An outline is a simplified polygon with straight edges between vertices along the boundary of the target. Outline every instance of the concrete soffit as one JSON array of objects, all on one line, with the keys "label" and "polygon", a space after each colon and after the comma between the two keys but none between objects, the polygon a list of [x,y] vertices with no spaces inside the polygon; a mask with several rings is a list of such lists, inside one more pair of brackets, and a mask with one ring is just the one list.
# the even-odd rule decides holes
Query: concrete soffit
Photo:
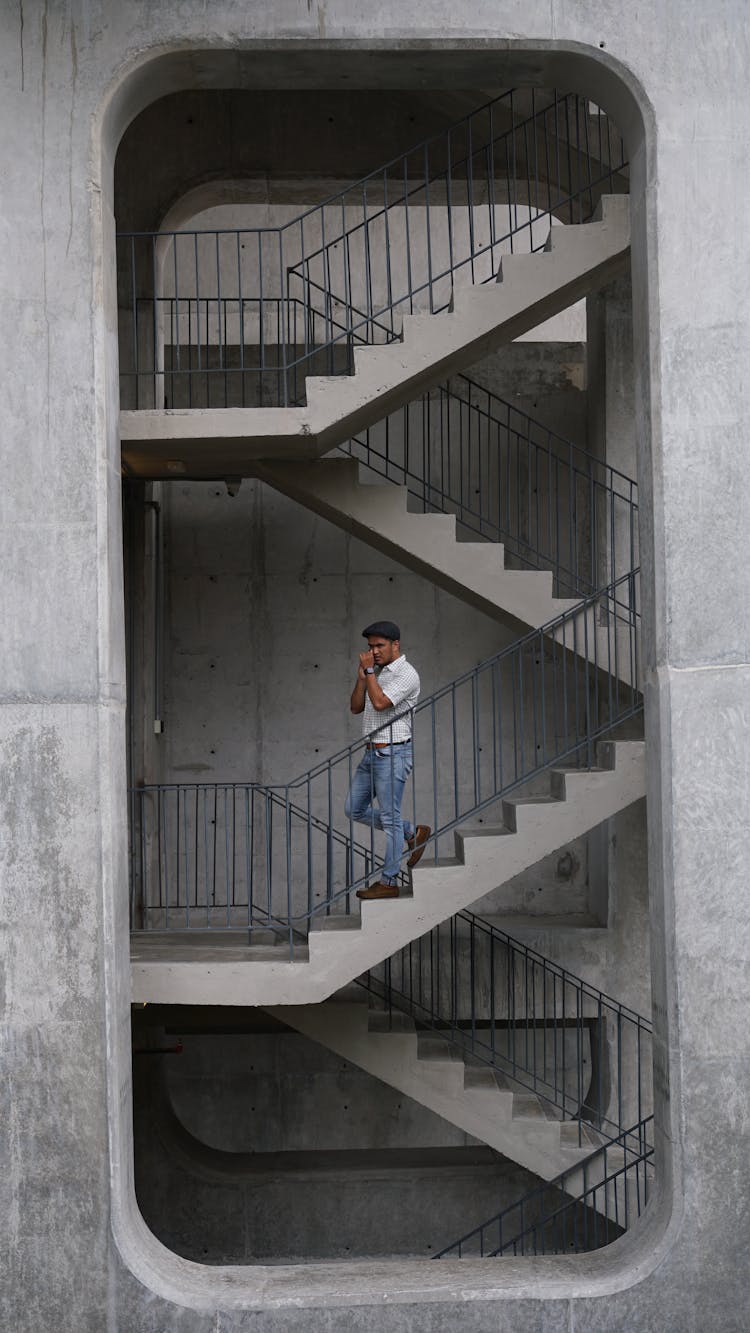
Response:
[{"label": "concrete soffit", "polygon": [[[582,90],[612,115],[625,135],[634,166],[634,298],[649,314],[635,324],[641,420],[650,421],[652,436],[658,420],[648,368],[658,363],[650,315],[657,302],[654,207],[643,203],[647,184],[651,187],[655,116],[634,75],[606,52],[579,42],[421,39],[401,41],[270,40],[218,46],[215,34],[210,38],[141,50],[119,68],[93,127],[92,162],[111,210],[114,160],[123,130],[152,101],[171,92],[224,87],[402,87],[417,63],[422,84],[430,77],[436,86],[556,85]],[[641,1227],[604,1251],[583,1256],[493,1261],[364,1263],[211,1269],[179,1258],[153,1237],[138,1211],[133,1190],[130,1079],[126,1033],[129,1027],[128,940],[110,901],[104,903],[109,1054],[109,1127],[113,1235],[124,1262],[138,1281],[174,1304],[199,1310],[429,1303],[530,1298],[565,1300],[606,1295],[633,1287],[655,1270],[670,1249],[680,1221],[674,1190],[661,1189]],[[661,756],[653,754],[647,762],[649,798],[656,805],[656,827],[661,827],[660,802],[668,787]],[[680,1171],[674,1151],[669,1161],[664,1142],[676,1142],[677,1134],[662,1126],[660,1171],[667,1181]],[[675,1118],[679,1093],[672,1059],[672,1104],[663,1106],[662,1119]],[[653,580],[653,552],[646,551],[646,579]],[[107,327],[116,327],[117,311],[106,311]],[[670,965],[666,956],[657,971],[666,977]],[[665,1012],[664,996],[655,996],[657,1011]],[[642,491],[651,498],[650,470]],[[662,1033],[663,1047],[670,1049],[669,1034]],[[110,363],[105,374],[112,380],[116,370]],[[101,255],[104,237],[93,241]],[[110,420],[108,434],[118,429]],[[674,990],[669,977],[664,990]]]}]

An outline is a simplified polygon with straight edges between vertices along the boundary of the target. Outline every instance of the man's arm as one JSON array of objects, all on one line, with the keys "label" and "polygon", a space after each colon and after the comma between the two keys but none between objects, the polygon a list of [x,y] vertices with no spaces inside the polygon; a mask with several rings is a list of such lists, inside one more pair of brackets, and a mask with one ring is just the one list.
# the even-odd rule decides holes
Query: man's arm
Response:
[{"label": "man's arm", "polygon": [[363,667],[359,665],[357,678],[351,695],[350,704],[351,713],[360,714],[364,711],[366,692],[366,682],[368,678],[365,675]]},{"label": "man's arm", "polygon": [[367,674],[367,669],[375,666],[372,651],[361,653],[357,679],[350,700],[351,711],[356,714],[364,711],[366,695],[368,697],[376,711],[382,711],[392,706],[391,701],[381,688],[375,674]]}]

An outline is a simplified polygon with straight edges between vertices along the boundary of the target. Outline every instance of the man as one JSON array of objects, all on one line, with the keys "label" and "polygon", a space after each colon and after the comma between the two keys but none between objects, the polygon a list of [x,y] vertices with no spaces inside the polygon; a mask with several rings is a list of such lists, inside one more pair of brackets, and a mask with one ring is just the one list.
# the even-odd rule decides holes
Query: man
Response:
[{"label": "man", "polygon": [[390,620],[370,624],[363,632],[369,647],[359,654],[359,667],[350,703],[352,713],[363,714],[363,735],[369,737],[362,760],[355,773],[345,807],[346,817],[386,833],[386,851],[380,881],[356,893],[360,899],[396,898],[399,894],[398,880],[404,843],[413,851],[406,864],[412,868],[420,859],[431,830],[427,825],[414,825],[402,818],[401,806],[405,784],[413,765],[411,711],[419,699],[420,681],[416,671],[400,652],[400,628]]}]

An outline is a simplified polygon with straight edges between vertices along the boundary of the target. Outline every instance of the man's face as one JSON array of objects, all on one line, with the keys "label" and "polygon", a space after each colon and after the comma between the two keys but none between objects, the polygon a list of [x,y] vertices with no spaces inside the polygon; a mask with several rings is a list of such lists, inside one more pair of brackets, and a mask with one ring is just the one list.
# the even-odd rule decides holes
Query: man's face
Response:
[{"label": "man's face", "polygon": [[387,665],[399,656],[399,640],[387,640],[379,635],[368,636],[368,646],[373,653],[374,664],[379,667]]}]

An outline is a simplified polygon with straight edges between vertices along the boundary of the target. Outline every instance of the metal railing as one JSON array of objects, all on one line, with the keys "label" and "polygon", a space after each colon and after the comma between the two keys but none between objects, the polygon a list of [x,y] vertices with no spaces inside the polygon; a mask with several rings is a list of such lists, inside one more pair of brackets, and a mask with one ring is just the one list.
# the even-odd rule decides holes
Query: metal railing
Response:
[{"label": "metal railing", "polygon": [[469,911],[460,911],[359,978],[357,983],[375,997],[391,1020],[394,1012],[409,1015],[422,1026],[438,1033],[463,1053],[536,1095],[562,1119],[578,1122],[579,1144],[588,1142],[583,1122],[609,1139],[622,1135],[630,1124],[642,1121],[651,1109],[651,1023],[629,1008]]},{"label": "metal railing", "polygon": [[[364,853],[356,842],[354,825],[344,814],[345,799],[364,748],[363,738],[286,784],[177,784],[140,786],[131,791],[131,886],[135,928],[254,927],[266,921],[284,924],[291,955],[315,916],[350,910],[352,894],[367,881],[378,862],[373,829]],[[437,860],[446,847],[451,855],[453,830],[558,763],[593,765],[597,740],[643,709],[638,687],[638,616],[612,613],[611,606],[635,604],[625,585],[638,577],[635,571],[487,660],[420,702],[413,714],[413,772],[403,811],[412,822],[429,823],[434,831],[426,854]],[[626,661],[629,684],[613,674]]]},{"label": "metal railing", "polygon": [[[191,379],[192,407],[236,405],[242,380],[248,399],[287,405],[301,401],[302,378],[328,358],[326,373],[351,373],[354,345],[399,337],[403,312],[447,310],[456,284],[484,283],[495,276],[502,253],[542,249],[552,223],[580,223],[591,217],[602,194],[625,190],[627,165],[622,141],[605,117],[590,117],[588,101],[573,94],[555,94],[548,104],[533,92],[521,102],[511,90],[292,220],[274,227],[150,233],[121,233],[117,240],[122,407],[184,406],[185,384],[167,374],[178,353],[184,364],[188,346],[204,348],[200,375]],[[237,303],[230,327],[225,318],[226,301]],[[179,313],[166,319],[165,301]],[[295,312],[299,303],[306,313],[300,322]]]},{"label": "metal railing", "polygon": [[638,567],[638,483],[463,375],[453,381],[403,406],[339,448],[380,476],[406,487],[422,512],[454,513],[458,523],[476,534],[501,543],[520,568],[552,568],[557,596],[590,594]]},{"label": "metal railing", "polygon": [[[653,1171],[653,1120],[650,1116],[594,1152],[582,1163],[565,1171],[553,1180],[534,1189],[487,1221],[435,1255],[433,1259],[544,1255],[591,1251],[607,1245],[632,1226],[645,1210],[651,1194]],[[560,1192],[571,1197],[560,1199]]]},{"label": "metal railing", "polygon": [[[329,848],[328,864],[338,855],[345,859],[351,879],[366,880],[373,872],[371,851],[287,798],[284,790],[253,783],[196,783],[138,787],[131,789],[131,834],[138,836],[138,846],[131,846],[131,928],[136,929],[262,929],[285,935],[293,933],[297,946],[304,941],[273,885],[274,843],[280,825],[284,828],[285,852],[303,838],[310,856],[316,843]],[[314,915],[312,867],[307,863],[309,916]],[[288,879],[286,906],[290,910],[290,883]],[[407,876],[403,871],[399,882],[405,887]],[[348,914],[352,907],[347,897],[344,909]]]},{"label": "metal railing", "polygon": [[[149,373],[147,402],[137,400],[143,384],[124,373],[137,395],[134,404],[124,398],[122,406],[147,406],[170,408],[263,407],[304,402],[306,375],[349,373],[352,367],[345,343],[325,341],[326,332],[337,322],[293,298],[165,296],[156,299],[138,297],[131,334],[136,343],[124,351],[127,358],[137,359],[147,331],[149,345],[157,350],[158,368]],[[194,240],[203,233],[192,233]]]}]

